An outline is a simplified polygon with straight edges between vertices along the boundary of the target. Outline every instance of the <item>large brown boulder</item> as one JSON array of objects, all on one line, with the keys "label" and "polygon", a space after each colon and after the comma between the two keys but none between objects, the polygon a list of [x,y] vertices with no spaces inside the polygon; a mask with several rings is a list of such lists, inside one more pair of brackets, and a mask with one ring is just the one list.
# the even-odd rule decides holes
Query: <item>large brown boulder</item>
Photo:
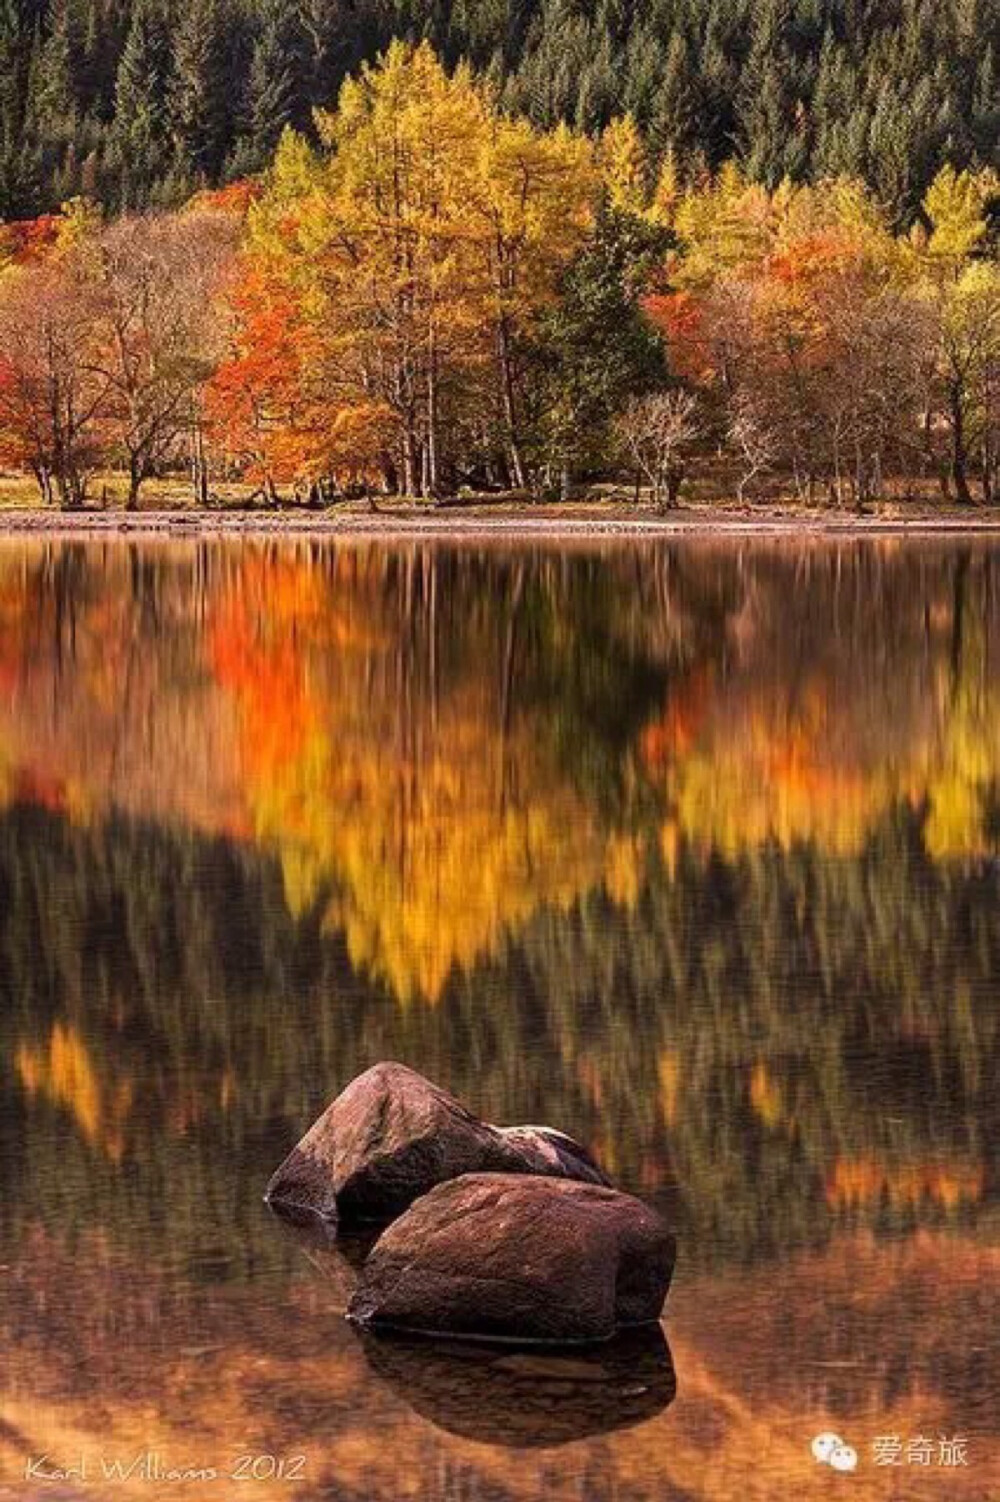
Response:
[{"label": "large brown boulder", "polygon": [[439,1186],[419,1200],[379,1238],[364,1265],[347,1313],[358,1325],[428,1334],[557,1344],[605,1341],[619,1331],[659,1319],[675,1261],[675,1240],[657,1215],[635,1198],[604,1187],[562,1179],[475,1173]]},{"label": "large brown boulder", "polygon": [[568,1177],[600,1185],[608,1181],[585,1149],[569,1137],[546,1127],[498,1128],[480,1121],[454,1098],[404,1065],[386,1062],[375,1065],[348,1085],[304,1136],[271,1179],[264,1198],[286,1213],[306,1212],[351,1223],[390,1220],[435,1186],[469,1172],[499,1172]]}]

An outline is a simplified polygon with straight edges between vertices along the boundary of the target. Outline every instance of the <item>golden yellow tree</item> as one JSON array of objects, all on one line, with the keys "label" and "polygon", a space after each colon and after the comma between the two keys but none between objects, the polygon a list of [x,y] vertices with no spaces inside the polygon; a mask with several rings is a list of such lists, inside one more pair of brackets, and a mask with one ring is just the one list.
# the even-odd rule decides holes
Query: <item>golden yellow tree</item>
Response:
[{"label": "golden yellow tree", "polygon": [[481,332],[494,351],[501,423],[512,482],[519,488],[525,484],[521,431],[519,351],[541,313],[555,301],[560,276],[593,224],[598,180],[589,143],[563,126],[549,133],[539,133],[525,120],[511,120],[493,109],[479,150],[476,192],[470,204],[477,256],[477,301]]},{"label": "golden yellow tree", "polygon": [[443,384],[476,360],[476,323],[468,298],[468,204],[475,186],[476,148],[486,126],[483,96],[466,68],[449,77],[427,44],[414,50],[396,42],[379,62],[345,83],[336,112],[318,116],[321,137],[328,151],[321,191],[302,218],[302,247],[320,272],[325,316],[331,321],[333,356],[359,389],[391,411],[397,429],[401,488],[408,494],[433,494],[440,483],[440,433]]},{"label": "golden yellow tree", "polygon": [[[596,184],[592,146],[563,127],[547,134],[501,115],[489,89],[464,67],[449,75],[427,44],[414,48],[396,42],[381,59],[344,84],[336,110],[316,116],[323,149],[316,157],[298,137],[287,134],[249,220],[246,279],[254,283],[250,318],[258,323],[236,383],[248,415],[255,411],[254,368],[272,348],[263,377],[286,429],[300,430],[315,463],[328,454],[332,433],[375,444],[388,488],[428,496],[442,488],[447,460],[441,434],[475,430],[479,447],[502,452],[514,483],[524,483],[519,436],[519,354],[537,316],[555,298],[559,277],[592,221]],[[269,322],[258,315],[266,305],[273,311]]]},{"label": "golden yellow tree", "polygon": [[987,204],[998,188],[994,172],[958,172],[947,166],[940,171],[925,196],[923,206],[930,233],[910,236],[911,267],[920,295],[930,313],[933,367],[938,400],[951,442],[945,473],[959,503],[971,503],[970,468],[977,457],[984,500],[994,499],[1000,472],[1000,270],[995,259],[982,254],[988,231]]}]

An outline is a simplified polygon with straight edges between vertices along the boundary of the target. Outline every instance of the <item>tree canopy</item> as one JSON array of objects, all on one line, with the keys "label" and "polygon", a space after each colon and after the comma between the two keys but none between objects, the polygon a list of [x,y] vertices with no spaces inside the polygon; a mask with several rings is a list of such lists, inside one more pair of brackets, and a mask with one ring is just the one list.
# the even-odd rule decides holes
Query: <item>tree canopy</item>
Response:
[{"label": "tree canopy", "polygon": [[764,184],[840,173],[865,179],[900,224],[912,214],[940,165],[1000,166],[997,90],[1000,0],[622,0],[464,0],[427,6],[408,0],[131,0],[12,0],[0,9],[0,215],[22,218],[53,207],[71,193],[94,193],[116,207],[175,201],[195,187],[264,166],[286,124],[311,131],[313,107],[331,105],[344,78],[396,40],[429,40],[451,68],[463,60],[493,78],[505,106],[545,129],[561,123],[594,134],[623,114],[631,113],[657,161],[667,153],[698,154],[710,168],[733,158]]},{"label": "tree canopy", "polygon": [[[5,224],[0,240],[0,447],[9,465],[34,473],[44,499],[82,505],[102,469],[125,475],[130,506],[147,478],[190,473],[200,503],[222,484],[245,484],[270,503],[289,493],[314,505],[372,493],[429,498],[486,490],[550,499],[595,481],[648,485],[657,506],[675,505],[688,478],[747,499],[779,493],[839,506],[940,491],[959,505],[1000,497],[1000,263],[996,254],[1000,176],[992,165],[965,165],[954,141],[914,201],[887,193],[854,161],[813,176],[789,157],[778,174],[734,137],[725,160],[646,128],[637,104],[592,133],[513,98],[509,81],[421,42],[396,41],[346,76],[330,108],[297,109],[300,48],[278,67],[279,39],[295,33],[287,5],[269,12],[268,29],[252,44],[253,132],[233,148],[249,175],[220,187],[190,188],[224,170],[226,110],[211,107],[222,0],[185,18],[183,114],[175,113],[174,35],[147,0],[133,15],[117,75],[109,151],[121,157],[116,214],[91,193],[64,201],[60,213]],[[168,181],[187,197],[176,209],[148,207]],[[193,177],[177,155],[198,147],[202,166]]]}]

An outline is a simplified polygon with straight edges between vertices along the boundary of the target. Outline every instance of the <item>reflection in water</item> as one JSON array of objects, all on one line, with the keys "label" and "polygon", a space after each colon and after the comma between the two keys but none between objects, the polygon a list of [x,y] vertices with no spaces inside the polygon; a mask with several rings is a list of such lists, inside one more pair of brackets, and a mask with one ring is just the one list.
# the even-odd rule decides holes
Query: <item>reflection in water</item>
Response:
[{"label": "reflection in water", "polygon": [[[0,1495],[28,1439],[37,1451],[151,1444],[211,1462],[238,1446],[309,1448],[309,1484],[275,1494],[346,1498],[762,1498],[818,1491],[808,1440],[823,1428],[842,1430],[863,1456],[853,1496],[901,1496],[870,1460],[879,1433],[969,1435],[969,1468],[902,1474],[907,1496],[986,1497],[999,1459],[996,1412],[1000,1350],[989,1298],[997,1276],[1000,755],[1000,618],[994,550],[933,545],[658,545],[595,552],[326,546],[25,544],[0,547],[0,1290],[7,1387],[0,1430]],[[330,1096],[380,1056],[407,1061],[495,1121],[546,1120],[589,1142],[625,1186],[660,1202],[679,1230],[681,1258],[668,1318],[680,1393],[641,1378],[594,1404],[579,1380],[550,1411],[555,1435],[574,1411],[576,1444],[511,1452],[545,1424],[535,1402],[552,1384],[515,1367],[379,1346],[369,1360],[340,1316],[353,1272],[341,1248],[291,1239],[258,1203],[269,1172]]]},{"label": "reflection in water", "polygon": [[622,1335],[604,1347],[566,1354],[502,1350],[457,1342],[419,1340],[366,1334],[358,1335],[371,1369],[422,1416],[451,1433],[479,1441],[518,1448],[557,1445],[632,1426],[656,1415],[672,1401],[677,1386],[668,1346],[658,1325]]}]

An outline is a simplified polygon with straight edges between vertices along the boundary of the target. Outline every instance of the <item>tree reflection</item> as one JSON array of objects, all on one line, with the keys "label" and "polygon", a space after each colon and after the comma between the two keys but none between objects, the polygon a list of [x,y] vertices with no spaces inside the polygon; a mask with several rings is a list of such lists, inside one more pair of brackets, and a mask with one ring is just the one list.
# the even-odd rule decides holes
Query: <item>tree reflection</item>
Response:
[{"label": "tree reflection", "polygon": [[548,1119],[587,1138],[626,1185],[666,1198],[712,1256],[757,1255],[861,1221],[884,1228],[977,1223],[996,1197],[988,1168],[1000,1128],[989,1082],[998,1060],[994,977],[1000,965],[995,873],[998,612],[991,551],[870,544],[802,547],[686,546],[571,552],[310,546],[9,546],[0,553],[0,890],[0,965],[7,1086],[45,1127],[29,1147],[52,1214],[136,1224],[154,1212],[125,1191],[125,1171],[138,1163],[193,1243],[220,1205],[247,1191],[333,1092],[377,1057],[402,1057],[497,1119]]},{"label": "tree reflection", "polygon": [[[353,547],[8,545],[0,550],[0,1223],[6,1295],[0,1321],[11,1391],[0,1444],[183,1443],[194,1427],[214,1452],[257,1432],[325,1456],[309,1495],[398,1497],[399,1455],[427,1495],[513,1498],[688,1494],[743,1502],[749,1451],[763,1455],[759,1495],[816,1483],[804,1439],[848,1416],[858,1446],[877,1426],[976,1425],[979,1446],[993,1433],[995,1351],[987,1305],[996,1278],[1000,929],[996,866],[1000,774],[998,608],[991,550],[871,544],[803,547],[697,545],[581,551]],[[632,1397],[583,1397],[582,1471],[547,1461],[531,1434],[561,1437],[562,1405],[531,1415],[547,1381],[488,1365],[471,1377],[378,1354],[374,1372],[342,1323],[328,1265],[309,1270],[258,1205],[269,1172],[328,1098],[378,1057],[404,1059],[493,1120],[547,1120],[591,1143],[622,1183],[665,1204],[683,1249],[670,1317],[681,1394],[666,1410],[658,1380]],[[509,1459],[495,1424],[523,1409],[525,1448]],[[955,1478],[954,1497],[975,1499],[976,1474]],[[859,1470],[852,1492],[879,1496]]]}]

